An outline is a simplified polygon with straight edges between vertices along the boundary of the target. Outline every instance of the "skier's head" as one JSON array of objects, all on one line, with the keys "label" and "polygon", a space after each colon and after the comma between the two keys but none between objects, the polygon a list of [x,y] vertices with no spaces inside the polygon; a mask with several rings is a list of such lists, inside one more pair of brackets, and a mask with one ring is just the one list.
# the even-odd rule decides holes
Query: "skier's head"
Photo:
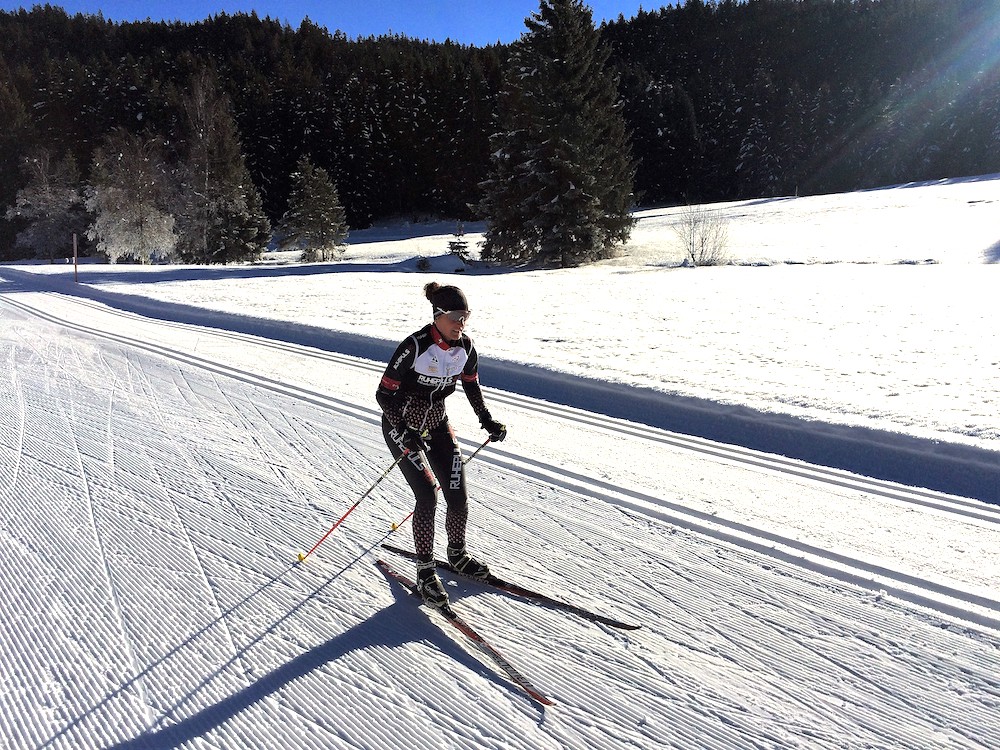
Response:
[{"label": "skier's head", "polygon": [[451,285],[442,286],[436,282],[430,282],[424,286],[425,297],[432,303],[434,322],[440,332],[449,340],[458,340],[471,314],[466,297],[458,287]]},{"label": "skier's head", "polygon": [[461,313],[469,313],[468,303],[464,294],[458,287],[451,285],[443,286],[435,282],[429,282],[424,288],[425,297],[431,302],[435,319],[444,314],[452,312]]}]

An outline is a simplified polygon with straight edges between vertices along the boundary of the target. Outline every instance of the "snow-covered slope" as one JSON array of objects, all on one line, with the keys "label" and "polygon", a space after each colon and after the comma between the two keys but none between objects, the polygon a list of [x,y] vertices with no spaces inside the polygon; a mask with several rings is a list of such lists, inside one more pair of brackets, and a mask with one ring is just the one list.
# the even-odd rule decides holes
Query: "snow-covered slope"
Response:
[{"label": "snow-covered slope", "polygon": [[[402,225],[354,232],[344,260],[324,265],[270,264],[238,268],[84,266],[75,285],[69,265],[27,266],[37,283],[145,314],[240,330],[381,360],[428,315],[420,285],[458,269],[474,310],[472,332],[483,355],[486,384],[647,423],[899,481],[996,501],[1000,498],[1000,412],[994,395],[1000,391],[1000,319],[995,313],[1000,261],[1000,177],[992,176],[839,195],[753,201],[710,207],[728,227],[731,267],[683,269],[674,228],[687,209],[652,209],[644,212],[623,257],[583,269],[504,273],[464,265],[446,255],[453,224]],[[572,390],[547,377],[551,371],[597,382],[598,398],[591,398],[580,379]],[[622,384],[627,396],[612,398],[607,382]],[[480,227],[469,226],[467,238],[474,248]],[[945,464],[935,463],[941,445],[949,446]],[[417,272],[420,257],[431,263],[432,273]],[[960,471],[953,459],[965,448]]]},{"label": "snow-covered slope", "polygon": [[[1000,515],[993,506],[865,480],[498,393],[489,395],[521,433],[481,453],[468,467],[473,487],[472,543],[501,571],[551,593],[644,625],[638,632],[618,631],[468,584],[450,586],[456,608],[557,704],[544,711],[380,574],[372,563],[383,540],[407,545],[406,530],[390,531],[409,509],[408,492],[391,474],[303,566],[294,562],[388,465],[369,396],[380,369],[371,362],[215,330],[157,322],[56,295],[21,291],[0,301],[0,497],[4,510],[0,548],[5,604],[2,611],[0,735],[9,748],[295,747],[300,748],[989,747],[1000,693],[995,674],[1000,616],[995,563]],[[579,462],[549,460],[543,451],[549,441],[570,442]],[[452,408],[470,442],[479,437],[460,408]]]},{"label": "snow-covered slope", "polygon": [[[343,263],[217,269],[84,267],[76,284],[70,266],[0,267],[0,748],[906,748],[987,748],[995,745],[1000,635],[1000,507],[925,486],[971,476],[970,495],[998,498],[997,418],[996,211],[1000,180],[979,179],[858,194],[725,205],[737,267],[680,269],[669,238],[675,210],[645,211],[627,257],[575,271],[447,276],[446,230],[358,232]],[[452,630],[383,576],[373,563],[384,541],[408,547],[409,492],[396,472],[390,472],[304,565],[295,563],[389,466],[372,395],[389,349],[427,317],[419,287],[432,278],[458,279],[471,298],[490,406],[511,428],[507,442],[488,446],[470,463],[470,546],[510,579],[643,626],[624,632],[457,580],[448,586],[457,610],[555,703],[546,710],[534,703]],[[899,484],[735,444],[777,447],[790,439],[820,454],[836,446],[861,466],[898,461],[911,481]],[[470,453],[485,436],[458,394],[449,411]],[[722,441],[691,435],[714,423],[730,431]],[[416,273],[418,255],[434,256],[435,274]],[[640,406],[632,422],[608,415]]]}]

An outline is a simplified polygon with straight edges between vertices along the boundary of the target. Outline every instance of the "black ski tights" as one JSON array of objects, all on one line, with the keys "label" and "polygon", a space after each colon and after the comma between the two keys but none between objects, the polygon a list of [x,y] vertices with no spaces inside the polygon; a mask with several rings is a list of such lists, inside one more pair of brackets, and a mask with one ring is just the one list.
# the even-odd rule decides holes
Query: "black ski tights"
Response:
[{"label": "black ski tights", "polygon": [[[415,497],[415,506],[412,521],[415,550],[419,560],[430,561],[434,556],[434,547],[437,476],[446,504],[445,528],[449,546],[464,548],[468,508],[468,502],[461,451],[450,425],[446,419],[431,431],[427,440],[426,463],[421,454],[411,454],[402,460],[399,466]],[[383,418],[382,422],[383,434],[393,457],[397,458],[402,454],[401,435]]]}]

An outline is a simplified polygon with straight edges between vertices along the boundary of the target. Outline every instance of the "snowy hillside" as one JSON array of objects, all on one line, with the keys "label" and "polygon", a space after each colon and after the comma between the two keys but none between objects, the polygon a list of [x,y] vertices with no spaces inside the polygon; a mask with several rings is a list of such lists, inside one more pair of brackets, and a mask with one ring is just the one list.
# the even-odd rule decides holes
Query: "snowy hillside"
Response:
[{"label": "snowy hillside", "polygon": [[[391,472],[304,565],[295,562],[389,466],[373,397],[387,348],[424,322],[423,281],[448,275],[414,271],[416,256],[442,256],[449,233],[359,232],[342,264],[221,269],[82,267],[78,284],[67,266],[0,267],[0,567],[5,603],[0,612],[0,748],[25,748],[986,748],[994,745],[1000,694],[1000,506],[960,495],[996,499],[1000,431],[995,400],[1000,331],[995,312],[998,179],[725,207],[736,267],[681,269],[670,239],[671,210],[646,212],[625,258],[575,271],[496,274],[469,269],[458,280],[472,301],[490,407],[511,428],[508,441],[486,447],[468,466],[472,500],[470,546],[510,579],[643,627],[626,632],[450,578],[455,608],[556,704],[540,708],[446,624],[381,575],[374,562],[384,541],[408,547],[409,491]],[[789,439],[893,461],[915,481],[902,484],[662,428],[678,418],[695,427],[753,433],[758,448]],[[448,408],[470,452],[485,438],[459,393]],[[973,474],[969,493],[946,494],[921,481],[920,465],[935,483]],[[628,422],[605,413],[638,406],[650,412]]]}]

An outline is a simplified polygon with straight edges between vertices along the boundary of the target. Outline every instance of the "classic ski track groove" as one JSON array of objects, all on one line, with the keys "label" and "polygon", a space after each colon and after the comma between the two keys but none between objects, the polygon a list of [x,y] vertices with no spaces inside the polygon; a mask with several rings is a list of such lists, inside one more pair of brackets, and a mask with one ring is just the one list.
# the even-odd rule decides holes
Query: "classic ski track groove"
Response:
[{"label": "classic ski track groove", "polygon": [[[615,503],[626,510],[646,515],[709,537],[824,574],[839,581],[865,588],[879,587],[910,603],[1000,631],[1000,601],[897,571],[736,522],[723,519],[643,493],[520,457],[493,446],[489,456],[481,454],[477,461],[544,482],[555,483],[570,491]],[[887,483],[768,455],[611,420],[601,420],[585,412],[488,389],[491,399],[612,431],[666,443],[715,457],[839,487],[847,487],[989,524],[1000,524],[1000,508],[942,495],[927,490],[896,487]],[[24,303],[4,297],[5,304],[57,325],[142,350],[279,393],[372,424],[378,424],[379,411],[175,349],[72,322]],[[184,330],[197,329],[200,334],[241,341],[378,373],[383,369],[376,363],[239,333],[155,320],[75,298],[71,301],[126,318]],[[965,603],[988,610],[992,615],[964,608]],[[41,293],[66,299],[65,294]]]},{"label": "classic ski track groove", "polygon": [[[695,524],[665,529],[661,516],[620,503],[615,485],[590,487],[583,503],[571,483],[591,480],[555,474],[536,464],[520,472],[509,455],[489,463],[495,445],[476,462],[477,513],[494,533],[480,540],[500,560],[508,539],[526,553],[541,538],[545,551],[517,555],[526,576],[591,603],[611,602],[631,617],[648,616],[649,630],[627,635],[485,592],[466,597],[458,586],[454,598],[513,660],[550,687],[560,707],[544,725],[514,704],[445,637],[439,639],[385,606],[387,593],[354,564],[367,554],[358,544],[366,535],[351,527],[312,564],[275,574],[274,558],[289,562],[295,551],[272,547],[265,539],[315,540],[298,506],[296,523],[268,524],[268,534],[247,537],[236,518],[199,530],[200,509],[192,501],[184,513],[219,592],[227,595],[225,617],[241,634],[262,700],[242,706],[232,725],[185,735],[184,746],[342,748],[402,745],[385,741],[405,737],[415,747],[441,747],[442,735],[455,747],[501,749],[530,733],[536,747],[619,749],[622,728],[631,747],[747,748],[928,746],[929,737],[943,740],[936,746],[977,750],[989,745],[989,718],[1000,703],[1000,687],[995,676],[996,639],[873,596],[870,586],[842,585],[801,567],[736,542],[708,539]],[[185,427],[188,407],[214,436],[214,421],[231,422],[233,435],[258,414],[265,416],[252,435],[239,434],[259,478],[276,469],[267,457],[270,440],[298,449],[281,454],[286,476],[312,500],[312,521],[341,508],[344,495],[312,490],[308,462],[321,443],[343,464],[332,473],[353,487],[377,470],[385,449],[362,409],[327,405],[315,392],[285,393],[246,372],[198,365],[204,375],[167,364],[178,355],[147,355],[129,345],[98,349],[109,370],[131,361],[138,409],[148,397],[166,420],[155,439],[127,430],[129,388],[116,389],[119,447],[135,437],[149,455],[116,454],[128,485],[110,501],[123,503],[155,467],[160,485],[180,483],[165,500],[197,498],[203,486],[221,507],[204,509],[206,522],[245,490],[240,467],[227,465],[221,449],[212,460],[190,464],[200,443],[181,440],[182,452],[163,441]],[[127,736],[129,750],[169,738],[170,734],[135,735],[117,700],[147,676],[156,696],[142,700],[164,732],[215,706],[215,700],[239,700],[240,690],[214,621],[164,631],[132,608],[133,624],[145,640],[168,638],[166,654],[144,649],[144,672],[118,679],[97,705],[83,692],[71,703],[70,723],[44,744],[27,744],[35,750],[77,747],[90,725],[119,727],[90,738],[106,749]],[[401,480],[369,509],[368,525],[408,504]],[[310,666],[271,694],[273,664],[293,666],[303,654]],[[81,345],[48,352],[72,369],[93,369]],[[99,425],[104,409],[100,386],[78,414]],[[26,458],[55,473],[60,463],[41,452],[35,431]],[[337,616],[348,597],[369,597],[358,618]],[[325,637],[336,647],[351,630],[339,664],[327,665]],[[14,740],[45,724],[33,705]],[[205,647],[227,662],[187,665]],[[90,456],[101,437],[77,426]],[[34,675],[31,651],[10,663]],[[256,522],[263,524],[282,509],[266,503]],[[426,709],[436,704],[455,708],[430,721]],[[222,478],[232,483],[232,495],[213,490]],[[39,394],[30,394],[31,416],[38,420]],[[599,711],[606,698],[615,705],[615,718]],[[168,533],[160,505],[150,515]],[[330,709],[357,709],[349,722]],[[201,596],[194,612],[207,612],[210,604]],[[554,502],[532,504],[536,490]],[[724,593],[712,607],[704,592]],[[248,514],[262,505],[243,497]],[[634,565],[619,567],[625,553],[635,557]],[[154,550],[153,560],[169,566],[170,560]],[[149,454],[162,445],[177,455]],[[126,574],[127,595],[139,594]],[[395,717],[396,727],[384,728],[386,714]],[[682,663],[694,655],[697,672]]]},{"label": "classic ski track groove", "polygon": [[[776,655],[788,656],[784,661],[776,662],[774,648],[759,640],[760,632],[745,637],[741,632],[730,633],[708,621],[708,626],[723,640],[742,652],[752,656],[764,670],[777,673],[771,684],[805,708],[815,711],[820,710],[810,705],[808,695],[800,697],[793,686],[802,684],[809,678],[791,652],[780,652]],[[730,565],[721,565],[710,560],[705,561],[717,569],[719,578],[725,580],[727,589],[740,592],[747,599],[760,601],[771,606],[780,606],[778,601],[766,601],[761,597],[768,594],[747,585],[742,578],[730,570]],[[705,625],[702,609],[705,603],[694,597],[689,604],[683,597],[677,598],[668,595],[674,605],[690,613],[693,618]],[[684,565],[669,566],[659,562],[664,568],[663,576],[657,576],[653,570],[652,581],[665,580],[668,574],[686,578],[692,590],[700,590],[702,583],[685,573]],[[588,536],[583,542],[594,545],[600,543],[603,533],[600,527],[587,525],[586,521],[573,517],[575,526],[587,529]],[[663,584],[656,586],[650,582],[636,578],[628,588],[633,591],[645,589],[658,596],[663,596]],[[854,679],[869,684],[871,691],[884,693],[883,687],[868,677],[853,670],[845,670]],[[839,662],[821,651],[809,648],[808,644],[793,643],[792,648],[809,650],[818,658],[823,658],[843,669]],[[558,521],[571,520],[552,508],[546,508],[539,512]],[[848,616],[841,617],[835,612],[823,612],[822,617],[832,622],[848,623]],[[783,627],[758,616],[757,620],[763,625],[769,625],[778,635],[786,635]],[[642,607],[637,596],[628,617],[642,617]],[[809,617],[816,614],[810,607],[795,600],[792,606],[799,606]],[[491,485],[489,490],[495,497],[507,494]],[[753,550],[740,550],[748,562],[752,560]],[[637,546],[636,552],[648,552],[651,556],[655,552]],[[745,610],[737,610],[742,614],[751,615],[755,614]],[[874,631],[880,630],[874,621],[871,626]],[[705,552],[696,556],[703,557],[711,553]],[[504,518],[506,513],[498,513],[499,518]],[[782,606],[789,607],[789,602],[782,602]],[[836,714],[827,714],[831,721]],[[990,668],[979,664],[978,669]],[[808,584],[801,584],[801,588],[808,588]],[[780,684],[776,680],[785,677]],[[491,524],[496,523],[496,519],[491,519]],[[780,639],[775,643],[785,642]]]},{"label": "classic ski track groove", "polygon": [[[109,563],[109,557],[105,539],[97,519],[97,512],[90,482],[72,423],[71,422],[65,432],[69,437],[73,446],[77,470],[83,486],[89,524],[89,531],[93,536],[100,559],[99,563],[106,587],[114,607],[115,628],[121,635],[123,644],[131,670],[138,673],[140,661],[137,656],[134,633],[132,633],[125,615],[120,592]],[[144,683],[140,681],[138,687],[146,705],[150,705],[149,694],[145,688]]]},{"label": "classic ski track groove", "polygon": [[[1000,523],[1000,506],[995,507],[967,499],[917,487],[902,487],[886,481],[857,475],[837,469],[806,463],[774,454],[766,454],[733,445],[724,445],[700,438],[656,429],[638,423],[624,422],[571,407],[535,399],[510,392],[487,389],[491,400],[574,422],[629,436],[636,437],[729,461],[799,477],[831,485],[865,492],[901,502],[930,508],[992,523]],[[180,330],[198,329],[205,334],[232,341],[242,341],[263,347],[340,364],[381,375],[383,365],[357,358],[242,333],[202,327],[168,321],[158,321],[81,298],[73,298],[74,303],[131,320],[149,322]],[[62,325],[78,326],[20,302],[12,302],[26,311]],[[154,347],[166,356],[187,355],[164,347]],[[98,335],[111,335],[96,329],[78,327],[82,331]],[[253,375],[245,371],[233,370],[230,374]],[[41,294],[66,297],[54,292],[46,292]],[[302,391],[311,396],[322,395],[307,391]],[[218,366],[209,360],[202,361]]]}]

